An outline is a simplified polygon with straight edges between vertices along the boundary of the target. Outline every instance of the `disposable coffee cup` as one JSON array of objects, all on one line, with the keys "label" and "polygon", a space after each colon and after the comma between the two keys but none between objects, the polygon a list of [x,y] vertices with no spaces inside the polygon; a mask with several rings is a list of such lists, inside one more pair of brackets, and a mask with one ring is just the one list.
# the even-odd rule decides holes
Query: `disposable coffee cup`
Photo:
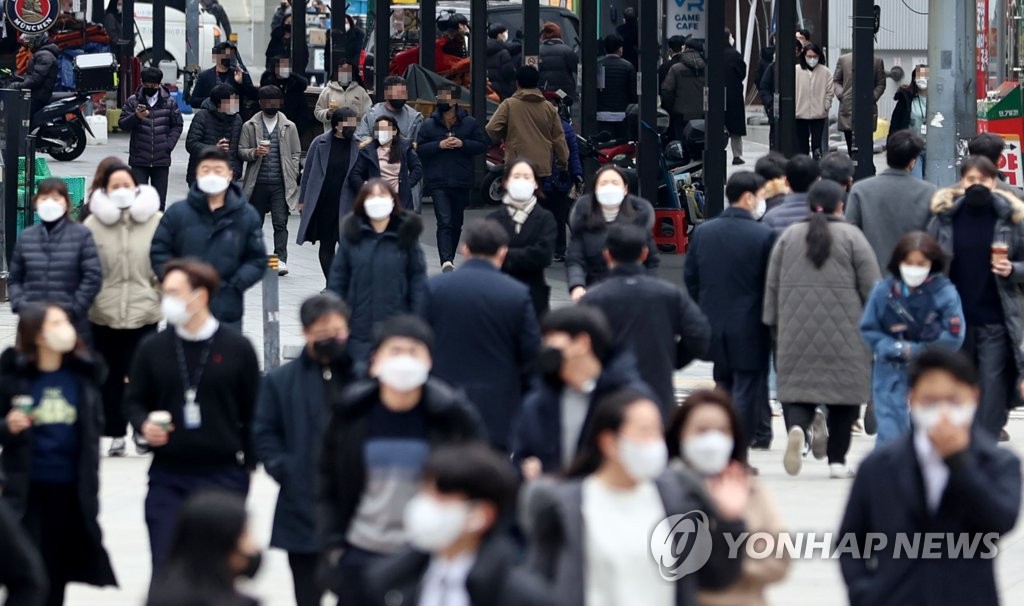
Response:
[{"label": "disposable coffee cup", "polygon": [[258,144],[262,147],[269,148],[271,144],[271,140],[269,139],[259,139]]},{"label": "disposable coffee cup", "polygon": [[162,428],[166,432],[171,423],[172,419],[171,413],[167,411],[153,411],[147,416],[147,421]]},{"label": "disposable coffee cup", "polygon": [[332,109],[336,109],[340,106],[340,102],[337,100],[331,100],[329,103],[329,107]]},{"label": "disposable coffee cup", "polygon": [[17,395],[12,398],[12,407],[25,415],[31,415],[34,403],[32,396],[28,395]]},{"label": "disposable coffee cup", "polygon": [[991,259],[993,264],[1004,260],[1008,260],[1009,246],[1008,242],[994,242],[991,247]]}]

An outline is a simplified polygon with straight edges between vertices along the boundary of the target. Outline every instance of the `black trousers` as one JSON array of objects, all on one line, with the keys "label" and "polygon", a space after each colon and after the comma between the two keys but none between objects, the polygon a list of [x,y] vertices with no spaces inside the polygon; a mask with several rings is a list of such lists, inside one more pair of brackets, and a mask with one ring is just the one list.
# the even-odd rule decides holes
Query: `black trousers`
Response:
[{"label": "black trousers", "polygon": [[433,202],[434,211],[437,222],[436,239],[440,263],[453,262],[457,251],[464,219],[464,214],[469,198],[469,190],[458,188],[435,188],[430,191]]},{"label": "black trousers", "polygon": [[[828,431],[827,457],[829,464],[845,464],[851,441],[851,431],[853,422],[859,417],[860,405],[844,405],[833,404],[824,406],[827,410],[826,422]],[[783,403],[783,409],[787,430],[795,426],[801,427],[806,435],[813,420],[817,405],[810,403]]]},{"label": "black trousers", "polygon": [[309,554],[305,553],[288,552],[288,558],[293,577],[294,590],[297,606],[320,606],[324,591],[319,585],[317,578],[318,568],[322,558],[320,554],[316,553]]},{"label": "black trousers", "polygon": [[74,483],[60,484],[33,482],[29,485],[26,513],[22,524],[40,552],[49,581],[49,591],[45,602],[46,606],[61,606],[64,602],[65,588],[70,579],[78,576],[87,563],[82,560],[87,551],[88,538],[84,520],[80,507],[77,487]]},{"label": "black trousers", "polygon": [[541,207],[547,209],[554,215],[556,226],[555,257],[564,257],[566,249],[566,233],[567,223],[572,202],[566,192],[551,190],[553,191],[544,191],[544,197],[538,200]]},{"label": "black trousers", "polygon": [[266,214],[270,212],[274,233],[274,254],[283,262],[287,262],[287,250],[288,238],[287,227],[289,212],[286,197],[284,183],[274,184],[257,183],[255,188],[250,198],[250,202],[257,211],[261,218],[261,229],[265,220]]},{"label": "black trousers", "polygon": [[821,156],[822,150],[822,140],[824,132],[825,123],[825,119],[819,119],[809,120],[797,118],[795,121],[798,144],[798,148],[801,154],[806,155],[811,154],[817,158]]},{"label": "black trousers", "polygon": [[138,185],[148,184],[155,188],[159,194],[160,198],[160,211],[165,210],[168,185],[169,171],[169,167],[156,167],[136,166],[132,165],[130,168],[135,179]]},{"label": "black trousers", "polygon": [[331,575],[330,586],[338,597],[337,606],[364,606],[370,602],[367,596],[366,577],[366,570],[387,556],[382,555],[349,545]]},{"label": "black trousers", "polygon": [[136,349],[143,338],[157,331],[157,324],[146,325],[137,329],[114,329],[93,323],[91,327],[96,350],[104,359],[108,368],[107,377],[102,387],[102,393],[105,415],[103,436],[122,439],[126,434],[127,420],[123,411],[123,395],[126,381]]},{"label": "black trousers", "polygon": [[997,437],[1007,421],[1010,408],[1016,399],[1014,385],[1017,375],[1010,338],[1003,324],[987,325],[972,325],[968,324],[962,351],[973,361],[978,370],[981,392],[979,405],[974,420],[974,425],[987,431]]},{"label": "black trousers", "polygon": [[843,131],[844,136],[848,153],[852,159],[853,155],[854,139],[854,135],[853,131]]},{"label": "black trousers", "polygon": [[730,393],[743,427],[745,443],[757,442],[770,442],[772,437],[770,423],[766,437],[761,427],[765,414],[770,418],[768,379],[768,370],[738,370],[729,368],[725,364],[715,363],[713,371],[713,376],[718,387]]},{"label": "black trousers", "polygon": [[330,236],[320,239],[318,252],[320,265],[326,280],[329,277],[330,269],[333,263],[339,239],[337,230]]}]

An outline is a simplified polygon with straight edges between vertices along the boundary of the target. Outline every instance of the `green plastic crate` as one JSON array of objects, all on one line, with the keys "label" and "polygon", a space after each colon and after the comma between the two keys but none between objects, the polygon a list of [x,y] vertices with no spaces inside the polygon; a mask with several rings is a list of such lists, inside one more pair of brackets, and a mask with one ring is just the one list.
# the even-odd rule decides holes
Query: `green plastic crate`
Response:
[{"label": "green plastic crate", "polygon": [[[35,176],[37,180],[52,176],[45,157],[37,156],[35,159]],[[26,161],[25,157],[19,157],[18,162],[18,184],[24,184],[26,177]]]}]

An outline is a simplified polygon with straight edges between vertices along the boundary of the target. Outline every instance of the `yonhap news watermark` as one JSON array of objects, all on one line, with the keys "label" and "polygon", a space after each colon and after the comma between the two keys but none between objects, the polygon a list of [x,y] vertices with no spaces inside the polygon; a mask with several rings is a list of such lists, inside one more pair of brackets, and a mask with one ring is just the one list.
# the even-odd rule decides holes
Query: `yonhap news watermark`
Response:
[{"label": "yonhap news watermark", "polygon": [[703,568],[711,558],[713,549],[725,549],[727,558],[774,559],[846,559],[871,560],[881,555],[895,560],[994,559],[998,553],[999,533],[898,532],[894,533],[783,532],[779,533],[759,532],[721,533],[725,544],[714,545],[708,514],[699,509],[682,514],[670,516],[659,523],[650,535],[650,549],[662,577],[668,581],[676,581]]}]

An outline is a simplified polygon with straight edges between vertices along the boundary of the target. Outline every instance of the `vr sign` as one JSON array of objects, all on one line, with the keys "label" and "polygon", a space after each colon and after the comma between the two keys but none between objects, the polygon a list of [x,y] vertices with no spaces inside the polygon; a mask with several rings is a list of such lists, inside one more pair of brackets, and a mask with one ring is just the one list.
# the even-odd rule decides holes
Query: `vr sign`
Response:
[{"label": "vr sign", "polygon": [[667,29],[666,37],[678,35],[685,36],[692,36],[699,39],[705,39],[706,25],[704,20],[706,0],[668,0],[666,25]]}]

